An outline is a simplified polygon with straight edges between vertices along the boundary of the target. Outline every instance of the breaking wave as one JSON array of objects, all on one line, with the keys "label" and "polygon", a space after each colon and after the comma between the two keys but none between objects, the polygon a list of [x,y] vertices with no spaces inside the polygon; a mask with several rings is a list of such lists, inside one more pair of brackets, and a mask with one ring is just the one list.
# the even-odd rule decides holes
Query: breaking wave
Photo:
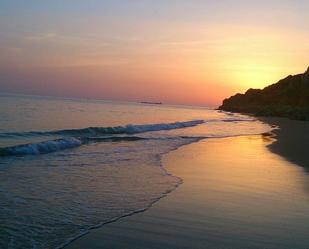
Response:
[{"label": "breaking wave", "polygon": [[128,134],[128,135],[146,132],[154,131],[178,129],[195,126],[204,123],[203,119],[193,121],[157,124],[143,125],[132,125],[113,127],[92,127],[84,129],[76,129],[56,131],[46,132],[40,132],[18,133],[15,134],[33,135],[61,135],[66,137],[58,139],[51,140],[35,143],[31,143],[8,147],[0,148],[0,157],[44,154],[78,147],[91,142],[108,142],[131,141],[135,141],[145,139],[147,138],[132,136],[116,136],[114,135]]},{"label": "breaking wave", "polygon": [[154,124],[136,125],[131,125],[111,127],[91,127],[80,129],[69,129],[63,130],[42,132],[38,131],[22,132],[0,133],[0,137],[8,137],[31,136],[50,136],[54,135],[67,136],[76,136],[80,137],[93,136],[119,134],[134,134],[154,131],[167,130],[177,129],[196,126],[205,122],[204,120],[195,120],[191,121],[182,122],[166,123]]},{"label": "breaking wave", "polygon": [[66,149],[78,147],[82,145],[83,143],[82,141],[76,138],[71,137],[69,138],[65,138],[48,141],[40,142],[41,143],[27,144],[21,145],[3,148],[0,149],[0,156],[8,156],[35,155],[48,153]]}]

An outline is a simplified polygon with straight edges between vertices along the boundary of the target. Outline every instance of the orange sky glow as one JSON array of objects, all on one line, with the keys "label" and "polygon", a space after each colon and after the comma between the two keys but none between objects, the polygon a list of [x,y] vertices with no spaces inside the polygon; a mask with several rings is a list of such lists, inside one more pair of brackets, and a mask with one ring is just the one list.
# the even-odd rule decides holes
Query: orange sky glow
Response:
[{"label": "orange sky glow", "polygon": [[62,11],[54,12],[46,7],[54,6],[31,6],[31,0],[27,8],[17,10],[13,4],[0,7],[10,13],[18,14],[16,21],[8,14],[0,14],[0,27],[3,31],[0,35],[0,91],[31,94],[138,101],[161,101],[166,103],[217,106],[226,97],[237,92],[242,92],[249,88],[262,88],[290,74],[302,73],[309,65],[309,17],[301,10],[309,4],[304,1],[281,1],[282,7],[275,11],[271,6],[276,6],[277,1],[268,1],[268,6],[262,4],[253,6],[240,0],[231,8],[227,5],[233,1],[223,1],[226,5],[208,1],[192,1],[189,5],[184,1],[172,1],[168,4],[163,1],[154,5],[147,1],[124,1],[127,8],[119,4],[104,5],[98,1],[89,1],[90,9],[83,10],[82,1],[77,1],[78,9],[69,10],[75,3],[69,0],[66,6],[57,6]]}]

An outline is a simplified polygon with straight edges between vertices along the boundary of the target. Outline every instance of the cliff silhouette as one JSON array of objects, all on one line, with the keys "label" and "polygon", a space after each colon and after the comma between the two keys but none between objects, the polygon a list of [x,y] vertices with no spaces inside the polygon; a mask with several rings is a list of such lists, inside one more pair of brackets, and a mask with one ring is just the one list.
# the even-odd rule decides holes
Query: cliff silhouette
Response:
[{"label": "cliff silhouette", "polygon": [[253,114],[257,116],[269,116],[286,117],[291,119],[304,120],[309,121],[309,66],[308,69],[305,73],[287,77],[274,84],[268,86],[263,89],[250,89],[244,94],[239,93],[229,98],[225,99],[219,109],[226,111],[244,113]]}]

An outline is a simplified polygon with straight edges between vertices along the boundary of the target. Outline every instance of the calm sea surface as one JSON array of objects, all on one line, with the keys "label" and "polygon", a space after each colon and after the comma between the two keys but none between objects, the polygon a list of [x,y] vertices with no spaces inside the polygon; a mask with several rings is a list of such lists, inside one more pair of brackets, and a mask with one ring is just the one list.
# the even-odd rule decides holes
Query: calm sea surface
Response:
[{"label": "calm sea surface", "polygon": [[205,108],[158,105],[147,105],[135,103],[128,103],[21,96],[0,96],[0,248],[61,248],[72,240],[86,233],[90,230],[123,216],[144,210],[181,184],[181,179],[168,173],[161,164],[161,156],[184,145],[195,142],[201,139],[226,137],[250,134],[259,134],[270,130],[269,126],[249,117],[225,113]]}]

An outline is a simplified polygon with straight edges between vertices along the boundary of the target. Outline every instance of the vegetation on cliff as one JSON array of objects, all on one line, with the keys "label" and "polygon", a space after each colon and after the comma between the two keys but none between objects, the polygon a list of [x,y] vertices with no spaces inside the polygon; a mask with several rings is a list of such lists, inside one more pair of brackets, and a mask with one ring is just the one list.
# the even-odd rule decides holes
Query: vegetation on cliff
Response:
[{"label": "vegetation on cliff", "polygon": [[253,114],[259,116],[270,116],[287,117],[292,119],[305,120],[309,120],[309,68],[305,73],[292,76],[291,75],[282,80],[263,89],[250,89],[244,94],[237,94],[229,98],[224,100],[222,106],[219,107],[220,110]]}]

